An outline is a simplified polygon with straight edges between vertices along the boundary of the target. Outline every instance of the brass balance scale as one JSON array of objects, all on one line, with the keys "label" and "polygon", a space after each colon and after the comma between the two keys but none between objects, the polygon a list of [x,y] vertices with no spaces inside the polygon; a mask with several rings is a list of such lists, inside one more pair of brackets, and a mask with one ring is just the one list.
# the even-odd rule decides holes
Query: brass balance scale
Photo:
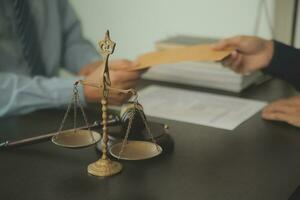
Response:
[{"label": "brass balance scale", "polygon": [[[102,94],[101,104],[102,116],[102,154],[101,158],[97,161],[88,165],[87,170],[89,174],[102,177],[110,176],[118,173],[122,170],[122,166],[120,162],[111,160],[108,156],[108,150],[116,159],[139,160],[154,157],[162,153],[162,148],[156,142],[152,134],[146,118],[142,112],[142,108],[138,101],[138,95],[135,89],[124,90],[111,87],[111,83],[109,73],[109,67],[108,63],[109,57],[114,51],[116,43],[111,40],[109,35],[109,31],[107,31],[104,40],[99,42],[100,52],[104,60],[104,65],[102,73],[100,75],[102,78],[102,83],[91,83],[81,80],[74,83],[73,95],[72,100],[68,107],[57,134],[53,136],[52,141],[57,145],[69,148],[78,148],[92,145],[98,142],[101,138],[100,134],[94,131],[90,130],[87,118],[82,105],[80,102],[77,86],[80,84],[98,88],[100,93]],[[134,108],[129,114],[129,121],[123,141],[112,145],[110,149],[108,149],[108,142],[109,138],[108,127],[109,118],[108,111],[108,99],[110,91],[111,92],[130,95],[132,99],[131,104]],[[145,126],[147,132],[151,138],[151,142],[145,141],[130,141],[128,138],[135,115],[140,115]],[[72,105],[74,106],[74,128],[70,131],[62,131],[66,119],[70,112]],[[89,129],[85,130],[76,127],[77,115],[77,106],[79,107],[83,116],[86,126]]]}]

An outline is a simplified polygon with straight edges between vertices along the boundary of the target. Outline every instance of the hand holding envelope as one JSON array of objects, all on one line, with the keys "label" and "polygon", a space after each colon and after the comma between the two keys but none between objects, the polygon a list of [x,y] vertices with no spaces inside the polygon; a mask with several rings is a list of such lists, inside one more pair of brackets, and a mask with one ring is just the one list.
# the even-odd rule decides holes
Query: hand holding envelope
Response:
[{"label": "hand holding envelope", "polygon": [[180,62],[187,61],[220,61],[229,55],[233,50],[234,49],[219,50],[221,51],[215,50],[214,50],[210,44],[206,44],[204,45],[197,45],[186,47],[181,47],[173,49],[161,51],[152,52],[142,55],[137,58],[138,66],[134,68],[131,68],[130,71],[146,69],[160,64],[167,64]]}]

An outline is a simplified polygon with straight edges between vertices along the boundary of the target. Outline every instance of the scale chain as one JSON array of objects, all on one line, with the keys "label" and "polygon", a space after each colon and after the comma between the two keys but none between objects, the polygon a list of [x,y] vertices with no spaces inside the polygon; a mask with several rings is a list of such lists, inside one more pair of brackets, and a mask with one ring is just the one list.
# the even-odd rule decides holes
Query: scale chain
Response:
[{"label": "scale chain", "polygon": [[93,134],[91,130],[90,129],[89,123],[88,122],[87,117],[84,110],[79,98],[79,96],[77,93],[77,101],[83,116],[85,123],[88,128],[88,130],[91,136],[93,141],[95,141],[94,135]]},{"label": "scale chain", "polygon": [[133,122],[133,119],[135,114],[135,110],[134,108],[133,112],[130,113],[128,126],[126,132],[125,137],[124,137],[120,152],[119,153],[118,159],[120,159],[121,156],[124,150],[126,144],[128,140],[129,133]]},{"label": "scale chain", "polygon": [[78,92],[77,85],[74,85],[73,91],[74,99],[73,97],[74,103],[73,101],[74,109],[73,107],[74,111],[74,130],[75,134],[77,131],[76,126],[77,128],[77,100]]},{"label": "scale chain", "polygon": [[71,101],[68,106],[67,110],[62,121],[60,125],[60,127],[58,131],[58,134],[60,134],[63,128],[67,117],[71,108],[72,103],[73,104],[75,96],[74,95],[74,89],[73,92],[73,96]]},{"label": "scale chain", "polygon": [[[142,112],[138,109],[138,111],[140,115],[141,116],[147,131],[147,132],[150,136],[152,141],[156,146],[158,152],[160,151],[156,141],[151,131],[148,123],[145,117]],[[136,103],[137,105],[137,102]]]},{"label": "scale chain", "polygon": [[74,105],[74,131],[76,134],[77,130],[77,107],[78,105],[82,113],[85,123],[85,124],[89,131],[93,141],[95,141],[94,135],[92,133],[90,129],[89,123],[88,122],[87,117],[84,110],[82,105],[80,101],[78,90],[78,86],[75,82],[73,89],[73,92],[71,101],[68,106],[67,111],[66,111],[57,134],[60,134],[63,128],[68,115],[69,115],[70,109],[71,111],[71,106]]},{"label": "scale chain", "polygon": [[[118,158],[119,160],[124,150],[126,144],[128,140],[128,135],[129,137],[130,130],[132,126],[133,120],[136,113],[136,109],[135,109],[130,113],[129,117],[129,121],[125,136],[123,140],[123,142],[119,154]],[[146,128],[147,132],[150,136],[152,141],[156,146],[157,151],[159,152],[160,150],[154,137],[151,131],[148,123],[146,119],[141,111],[142,110],[137,109],[138,111],[138,112],[142,118],[144,124]],[[134,108],[138,103],[136,100]]]}]

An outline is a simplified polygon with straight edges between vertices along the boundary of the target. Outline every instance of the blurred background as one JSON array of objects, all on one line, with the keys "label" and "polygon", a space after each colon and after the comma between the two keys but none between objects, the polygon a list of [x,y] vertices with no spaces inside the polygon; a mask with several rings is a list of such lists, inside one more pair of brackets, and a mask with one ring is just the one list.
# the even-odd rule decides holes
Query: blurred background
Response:
[{"label": "blurred background", "polygon": [[[254,35],[269,39],[274,39],[296,47],[300,47],[300,27],[300,22],[298,14],[298,0],[228,0],[224,1],[216,0],[125,0],[73,0],[70,1],[78,15],[82,23],[84,35],[96,46],[99,40],[103,38],[104,33],[108,28],[111,32],[111,38],[118,43],[113,58],[120,58],[135,59],[140,55],[147,52],[157,50],[163,50],[171,47],[175,47],[183,45],[190,45],[213,42],[210,40],[207,42],[206,38],[216,40],[237,35]],[[153,68],[143,75],[144,79],[156,80],[224,90],[234,92],[240,92],[244,89],[254,84],[260,84],[271,78],[259,72],[254,73],[248,76],[239,75],[234,73],[230,70],[223,68],[220,63],[212,63],[202,62],[192,63],[187,63],[173,64],[162,68]]]},{"label": "blurred background", "polygon": [[[142,53],[154,50],[154,43],[159,40],[178,35],[201,36],[217,38],[221,38],[240,34],[255,35],[261,36],[265,38],[272,38],[274,31],[274,26],[280,24],[280,20],[275,21],[278,18],[284,18],[285,27],[281,25],[281,29],[289,29],[288,24],[292,23],[292,17],[294,1],[286,0],[228,0],[224,1],[216,0],[125,0],[70,0],[71,3],[79,16],[81,20],[85,36],[94,44],[103,37],[104,31],[108,28],[111,32],[111,37],[116,41],[118,46],[114,55],[116,57],[128,58],[133,59]],[[276,33],[279,35],[288,35],[291,33]],[[284,37],[280,38],[284,40],[288,39]],[[276,19],[275,15],[280,15]]]}]

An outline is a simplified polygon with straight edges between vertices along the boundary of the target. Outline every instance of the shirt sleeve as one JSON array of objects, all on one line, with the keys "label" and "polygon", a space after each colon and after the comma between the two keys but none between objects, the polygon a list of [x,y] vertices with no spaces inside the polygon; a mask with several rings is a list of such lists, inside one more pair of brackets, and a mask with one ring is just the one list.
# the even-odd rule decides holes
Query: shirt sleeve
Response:
[{"label": "shirt sleeve", "polygon": [[[80,79],[79,77],[57,78],[47,78],[40,76],[30,77],[21,75],[17,75],[13,73],[4,73],[0,72],[0,116],[8,115],[12,115],[23,114],[36,110],[46,108],[60,107],[68,105],[72,98],[73,85],[76,80]],[[80,97],[80,101],[84,103],[85,99],[84,98],[82,85],[78,87]]]},{"label": "shirt sleeve", "polygon": [[63,66],[72,72],[77,73],[84,65],[100,60],[99,54],[91,43],[83,37],[81,28],[81,24],[76,15],[73,9],[67,0],[60,0],[59,2],[60,10],[60,14],[62,23],[61,23],[63,35],[62,41],[63,43],[63,47],[62,62]]},{"label": "shirt sleeve", "polygon": [[284,80],[290,83],[298,90],[300,90],[300,50],[290,46],[284,44],[277,41],[274,41],[274,54],[272,59],[268,67],[263,70],[264,72]]}]

